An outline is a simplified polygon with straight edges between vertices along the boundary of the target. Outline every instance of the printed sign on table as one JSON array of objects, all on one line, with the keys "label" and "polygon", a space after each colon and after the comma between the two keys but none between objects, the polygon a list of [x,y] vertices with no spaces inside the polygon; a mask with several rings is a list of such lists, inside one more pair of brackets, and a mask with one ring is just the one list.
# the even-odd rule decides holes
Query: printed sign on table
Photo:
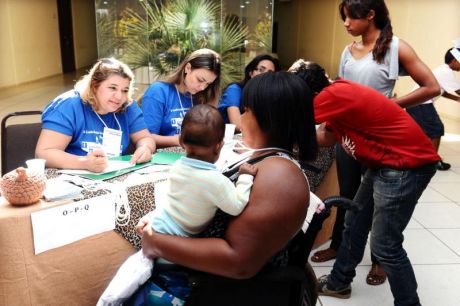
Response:
[{"label": "printed sign on table", "polygon": [[84,238],[107,231],[115,229],[115,202],[110,194],[81,201],[79,201],[31,213],[31,218],[33,230],[34,249],[36,254],[71,243]]}]

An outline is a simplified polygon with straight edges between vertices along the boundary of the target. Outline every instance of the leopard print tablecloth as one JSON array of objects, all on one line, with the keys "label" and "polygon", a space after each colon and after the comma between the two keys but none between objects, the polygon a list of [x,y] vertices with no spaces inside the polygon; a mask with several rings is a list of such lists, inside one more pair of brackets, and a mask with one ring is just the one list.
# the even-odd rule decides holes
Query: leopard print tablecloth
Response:
[{"label": "leopard print tablecloth", "polygon": [[[160,180],[153,182],[145,183],[127,188],[128,200],[131,209],[130,218],[128,224],[123,226],[116,225],[115,231],[125,238],[127,240],[137,249],[141,249],[141,244],[140,237],[135,230],[135,227],[140,219],[142,217],[155,209],[155,183],[161,182],[164,180]],[[183,149],[179,147],[170,147],[172,148],[160,149],[157,151],[161,152],[184,153]],[[126,174],[115,179],[123,182],[129,174]]]},{"label": "leopard print tablecloth", "polygon": [[[142,217],[151,211],[155,210],[155,194],[154,189],[155,184],[152,182],[150,183],[146,183],[130,187],[127,188],[128,200],[130,207],[131,211],[129,221],[126,225],[121,225],[117,224],[115,230],[118,233],[127,240],[137,249],[141,249],[141,242],[140,237],[135,230],[135,227],[140,219]],[[125,211],[120,211],[123,213]]]},{"label": "leopard print tablecloth", "polygon": [[[125,225],[116,225],[115,231],[118,233],[137,249],[141,249],[141,244],[140,237],[135,230],[135,227],[142,216],[155,209],[155,183],[163,181],[159,180],[154,182],[144,183],[126,188],[129,203],[131,212],[130,213],[129,222]],[[325,174],[331,165],[334,158],[334,147],[329,147],[325,148],[320,148],[317,159],[309,164],[320,170],[318,172],[307,167],[303,169],[309,180],[311,190],[314,192],[320,184]],[[110,191],[103,189],[93,191],[87,190],[82,190],[83,198],[81,200],[108,194]],[[110,183],[122,182],[126,180],[130,174],[125,174],[106,181]],[[59,176],[58,169],[47,169],[46,178],[54,178]],[[180,147],[173,147],[175,148],[159,149],[159,151],[178,153],[184,153]],[[121,213],[125,213],[122,208]]]},{"label": "leopard print tablecloth", "polygon": [[[116,224],[115,231],[118,233],[137,249],[141,249],[140,237],[135,230],[135,227],[140,219],[142,217],[151,211],[155,209],[155,183],[160,182],[165,180],[156,180],[158,181],[145,183],[128,187],[126,189],[128,200],[130,207],[130,214],[128,223],[124,225]],[[82,197],[74,201],[78,201],[108,194],[111,192],[104,188],[92,191],[87,189],[82,189]],[[128,173],[105,181],[111,183],[124,182],[130,174]],[[60,174],[58,169],[47,169],[46,176],[49,179],[58,177]],[[177,153],[183,153],[183,150],[179,147],[160,149],[158,151]],[[124,214],[125,212],[122,208],[119,213]]]},{"label": "leopard print tablecloth", "polygon": [[307,163],[318,169],[319,171],[314,170],[303,166],[303,170],[307,177],[309,181],[310,186],[310,190],[314,193],[317,189],[321,183],[326,173],[331,166],[335,158],[335,152],[334,146],[329,147],[319,147],[317,158],[314,161]]}]

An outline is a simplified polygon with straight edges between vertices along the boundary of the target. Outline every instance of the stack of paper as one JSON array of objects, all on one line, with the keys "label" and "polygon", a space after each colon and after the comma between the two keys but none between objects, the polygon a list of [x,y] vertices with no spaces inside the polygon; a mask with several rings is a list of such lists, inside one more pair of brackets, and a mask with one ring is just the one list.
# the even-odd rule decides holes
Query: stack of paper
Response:
[{"label": "stack of paper", "polygon": [[50,201],[55,201],[69,199],[76,199],[82,197],[82,193],[80,192],[84,189],[80,187],[68,182],[64,181],[59,178],[55,178],[53,179],[49,179],[46,184],[46,188],[43,194],[45,200]]},{"label": "stack of paper", "polygon": [[60,170],[60,173],[69,174],[77,174],[75,175],[84,174],[94,174],[99,175],[121,170],[129,168],[134,166],[129,161],[117,160],[108,160],[108,165],[104,170],[104,171],[97,173],[86,170],[72,169],[68,169]]}]

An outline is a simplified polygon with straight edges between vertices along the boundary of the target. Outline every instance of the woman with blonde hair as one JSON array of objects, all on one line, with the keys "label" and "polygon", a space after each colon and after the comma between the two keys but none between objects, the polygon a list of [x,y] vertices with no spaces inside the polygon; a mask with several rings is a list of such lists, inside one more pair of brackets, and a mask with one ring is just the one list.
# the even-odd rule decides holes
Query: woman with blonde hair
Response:
[{"label": "woman with blonde hair", "polygon": [[146,127],[142,112],[132,97],[134,78],[133,73],[127,65],[113,58],[105,58],[98,61],[82,79],[76,83],[75,88],[58,96],[47,105],[42,115],[42,129],[35,152],[36,157],[46,159],[48,167],[72,169],[84,169],[96,172],[102,172],[107,166],[107,157],[117,156],[126,152],[130,142],[136,144],[136,149],[131,159],[132,164],[149,161],[156,148],[155,144]]},{"label": "woman with blonde hair", "polygon": [[182,121],[186,113],[193,105],[202,104],[209,104],[216,105],[219,96],[221,61],[219,54],[212,50],[208,49],[200,49],[191,53],[177,68],[171,75],[167,76],[164,80],[155,82],[146,90],[142,99],[142,108],[147,126],[153,138],[159,147],[174,146],[179,146],[179,137]]}]

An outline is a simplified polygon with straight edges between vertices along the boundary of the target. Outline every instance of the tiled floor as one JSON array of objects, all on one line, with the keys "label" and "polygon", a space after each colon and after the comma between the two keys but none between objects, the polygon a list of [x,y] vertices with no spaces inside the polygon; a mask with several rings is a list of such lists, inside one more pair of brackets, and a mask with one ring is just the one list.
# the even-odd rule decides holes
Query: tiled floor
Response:
[{"label": "tiled floor", "polygon": [[[418,284],[418,291],[422,304],[426,306],[455,306],[460,305],[460,247],[460,134],[456,130],[460,124],[450,126],[446,124],[447,132],[454,131],[459,134],[448,134],[442,142],[440,152],[444,160],[452,164],[452,168],[447,171],[438,171],[423,194],[416,208],[411,221],[405,231],[405,240],[404,245],[414,268]],[[393,299],[388,283],[378,286],[370,286],[366,284],[365,278],[370,268],[370,257],[368,246],[363,261],[357,268],[357,274],[352,285],[352,295],[350,299],[341,300],[329,297],[320,297],[323,306],[339,306],[343,305],[364,306],[376,305],[383,306],[393,305]],[[329,273],[333,264],[333,260],[320,264],[312,263],[317,277]],[[318,249],[328,247],[330,243],[326,243]]]},{"label": "tiled floor", "polygon": [[[455,306],[460,305],[460,233],[460,125],[458,121],[454,121],[443,118],[448,134],[443,139],[440,152],[445,161],[452,164],[451,170],[444,172],[438,172],[423,195],[416,209],[411,222],[405,232],[405,246],[414,267],[419,286],[418,291],[424,306]],[[0,118],[9,112],[27,110],[41,110],[49,101],[62,92],[73,87],[73,82],[85,71],[80,71],[76,73],[52,77],[24,85],[0,90]],[[380,286],[373,287],[365,284],[365,278],[370,266],[370,257],[368,249],[362,263],[358,266],[357,275],[352,285],[353,291],[350,299],[344,300],[326,297],[321,297],[322,305],[327,306],[349,305],[358,306],[388,306],[393,305],[393,299],[387,282]],[[334,261],[330,261],[325,263],[313,265],[317,276],[329,273]]]}]

